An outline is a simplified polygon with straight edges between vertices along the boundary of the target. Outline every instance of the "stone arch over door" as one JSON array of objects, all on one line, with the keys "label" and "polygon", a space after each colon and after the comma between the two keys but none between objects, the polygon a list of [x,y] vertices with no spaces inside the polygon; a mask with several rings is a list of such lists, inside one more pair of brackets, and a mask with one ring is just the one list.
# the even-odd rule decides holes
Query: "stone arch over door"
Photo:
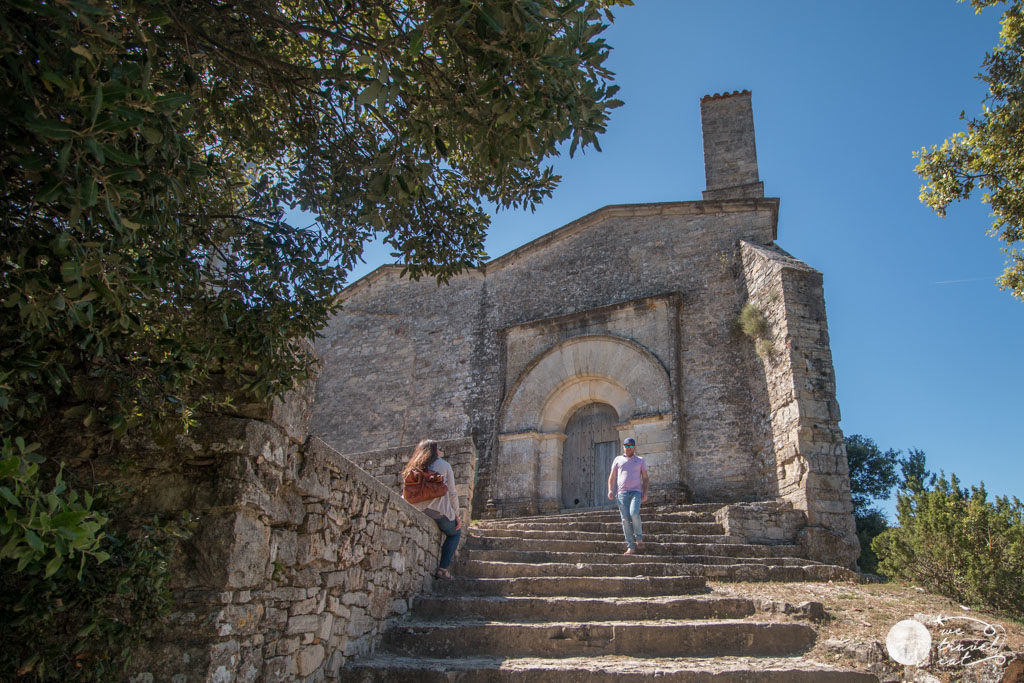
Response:
[{"label": "stone arch over door", "polygon": [[679,449],[670,378],[667,370],[655,356],[635,342],[611,335],[587,335],[568,339],[538,355],[511,385],[499,417],[498,448],[491,490],[500,514],[523,514],[562,510],[563,464],[567,425],[579,408],[595,403],[606,404],[618,415],[616,442],[633,435],[638,441],[643,455],[652,469],[656,467],[663,487],[677,489],[680,475]]}]

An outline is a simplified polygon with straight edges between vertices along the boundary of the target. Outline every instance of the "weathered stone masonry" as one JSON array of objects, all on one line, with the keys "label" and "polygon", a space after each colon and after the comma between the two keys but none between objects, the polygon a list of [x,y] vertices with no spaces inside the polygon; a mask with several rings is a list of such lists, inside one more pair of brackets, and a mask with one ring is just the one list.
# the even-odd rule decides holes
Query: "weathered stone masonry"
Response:
[{"label": "weathered stone masonry", "polygon": [[[391,448],[404,453],[421,438],[471,439],[476,458],[474,486],[466,501],[475,516],[505,516],[608,503],[566,492],[585,490],[604,446],[633,435],[651,466],[653,497],[663,501],[770,502],[795,511],[783,526],[806,540],[811,557],[849,565],[857,553],[820,274],[775,247],[779,199],[765,198],[757,166],[750,95],[746,92],[702,99],[707,188],[701,201],[605,207],[438,287],[434,282],[402,280],[399,267],[382,267],[345,290],[343,311],[331,321],[317,349],[324,365],[317,389],[311,432],[359,463]],[[770,323],[773,352],[760,357],[752,340],[736,333],[734,321],[746,301],[759,307]],[[595,405],[602,407],[585,425],[579,421]],[[596,456],[574,450],[591,442]],[[377,472],[388,482],[393,472]]]},{"label": "weathered stone masonry", "polygon": [[139,514],[169,518],[187,509],[199,522],[194,537],[185,543],[175,571],[175,611],[137,653],[130,678],[135,683],[155,681],[336,681],[342,665],[352,657],[370,652],[391,619],[407,612],[414,597],[428,587],[439,558],[441,537],[434,522],[401,499],[397,493],[317,439],[305,441],[311,390],[297,392],[270,411],[253,408],[248,415],[207,417],[201,427],[166,450],[149,443],[129,444],[140,465],[129,474]]}]

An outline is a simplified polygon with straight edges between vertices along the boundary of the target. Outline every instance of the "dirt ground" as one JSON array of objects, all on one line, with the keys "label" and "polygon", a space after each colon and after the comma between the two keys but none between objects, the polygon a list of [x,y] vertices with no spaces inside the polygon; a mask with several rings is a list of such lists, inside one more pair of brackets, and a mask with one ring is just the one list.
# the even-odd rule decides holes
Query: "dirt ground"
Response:
[{"label": "dirt ground", "polygon": [[[753,619],[764,618],[766,612],[786,613],[786,602],[793,608],[808,601],[821,602],[826,615],[816,623],[819,634],[815,647],[807,656],[818,661],[875,673],[884,681],[1003,681],[1007,683],[1024,683],[1024,618],[971,609],[916,587],[895,583],[740,583],[708,582],[716,595],[752,598],[762,606]],[[904,667],[891,659],[886,652],[886,638],[894,624],[913,618],[925,625],[933,642],[928,662],[918,667]],[[786,618],[805,619],[808,615],[795,611]]]}]

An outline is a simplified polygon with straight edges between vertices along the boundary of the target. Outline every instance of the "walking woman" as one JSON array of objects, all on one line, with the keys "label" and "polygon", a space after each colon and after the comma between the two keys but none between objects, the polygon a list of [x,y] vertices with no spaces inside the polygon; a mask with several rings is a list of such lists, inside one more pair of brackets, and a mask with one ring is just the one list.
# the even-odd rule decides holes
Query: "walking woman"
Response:
[{"label": "walking woman", "polygon": [[439,528],[446,537],[442,545],[439,567],[435,574],[436,578],[451,579],[449,568],[460,540],[462,523],[459,513],[459,501],[452,468],[443,458],[444,454],[436,440],[424,439],[416,447],[411,457],[402,472],[402,481],[412,469],[428,469],[442,474],[447,490],[446,494],[437,498],[412,504],[418,509],[424,512],[435,521]]}]

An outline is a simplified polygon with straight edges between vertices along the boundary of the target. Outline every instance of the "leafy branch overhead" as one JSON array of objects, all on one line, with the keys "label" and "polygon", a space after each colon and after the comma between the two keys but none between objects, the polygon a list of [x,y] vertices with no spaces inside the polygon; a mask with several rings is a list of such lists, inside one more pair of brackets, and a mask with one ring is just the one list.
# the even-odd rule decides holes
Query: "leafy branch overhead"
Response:
[{"label": "leafy branch overhead", "polygon": [[[279,395],[305,374],[312,358],[295,340],[312,337],[324,325],[348,270],[360,260],[364,242],[379,233],[412,277],[431,275],[441,281],[484,260],[485,200],[502,207],[533,207],[550,194],[560,180],[543,161],[567,143],[570,153],[597,143],[618,101],[605,62],[610,49],[601,36],[614,6],[630,0],[455,0],[407,3],[397,0],[251,2],[135,0],[114,4],[97,0],[10,0],[0,11],[0,118],[2,125],[0,323],[6,343],[0,351],[0,411],[7,426],[36,418],[59,395],[70,417],[121,431],[150,413],[169,413],[188,421],[196,385],[213,372],[257,396]],[[315,215],[311,226],[288,223],[289,208]]]},{"label": "leafy branch overhead", "polygon": [[1008,257],[1006,268],[997,281],[1000,287],[1009,290],[1016,298],[1024,299],[1024,252],[1016,245],[1024,239],[1024,129],[1020,122],[1024,114],[1024,6],[1020,0],[970,0],[976,12],[995,5],[1004,5],[1000,41],[991,54],[986,56],[979,77],[989,87],[981,116],[967,121],[966,131],[956,133],[941,145],[923,149],[914,155],[920,160],[915,170],[926,181],[921,190],[921,200],[942,217],[952,202],[967,199],[977,190],[982,192],[982,201],[990,205],[994,219],[990,231],[1005,243],[1004,251]]}]

